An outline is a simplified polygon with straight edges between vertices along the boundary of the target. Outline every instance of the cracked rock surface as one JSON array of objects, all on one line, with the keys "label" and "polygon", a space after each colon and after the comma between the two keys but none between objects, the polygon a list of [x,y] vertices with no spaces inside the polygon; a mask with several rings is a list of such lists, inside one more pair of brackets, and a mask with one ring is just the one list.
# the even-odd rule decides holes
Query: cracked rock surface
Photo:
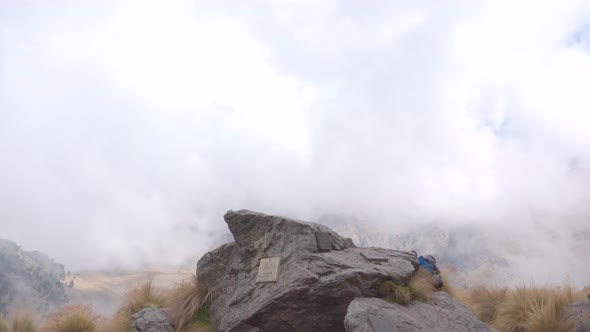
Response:
[{"label": "cracked rock surface", "polygon": [[414,302],[408,305],[393,304],[379,298],[358,298],[350,303],[344,324],[347,332],[377,332],[386,331],[399,332],[432,331],[444,332],[493,331],[476,317],[467,307],[444,292],[436,292],[431,303]]},{"label": "cracked rock surface", "polygon": [[585,301],[576,302],[570,306],[570,315],[573,322],[575,326],[576,332],[590,332],[590,300],[583,300]]}]

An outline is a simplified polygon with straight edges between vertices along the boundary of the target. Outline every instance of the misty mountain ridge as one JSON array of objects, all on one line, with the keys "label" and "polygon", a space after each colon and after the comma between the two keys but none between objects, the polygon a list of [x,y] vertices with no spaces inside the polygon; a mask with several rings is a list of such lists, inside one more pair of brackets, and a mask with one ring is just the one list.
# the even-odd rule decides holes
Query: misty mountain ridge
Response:
[{"label": "misty mountain ridge", "polygon": [[567,281],[580,286],[586,285],[590,269],[590,227],[580,224],[567,224],[560,227],[553,227],[537,222],[533,228],[514,228],[497,226],[493,227],[475,224],[456,225],[436,223],[400,224],[389,226],[352,217],[331,215],[322,217],[317,221],[329,226],[344,236],[352,238],[356,244],[362,247],[380,247],[401,250],[414,250],[421,254],[433,254],[448,271],[453,282],[462,287],[469,287],[484,283],[492,283],[496,285],[539,284],[559,284]]},{"label": "misty mountain ridge", "polygon": [[14,242],[0,238],[0,314],[5,315],[13,309],[17,308],[31,308],[42,316],[59,307],[67,302],[67,298],[62,281],[65,277],[64,265],[57,263],[43,253],[36,251],[29,252],[24,250]]}]

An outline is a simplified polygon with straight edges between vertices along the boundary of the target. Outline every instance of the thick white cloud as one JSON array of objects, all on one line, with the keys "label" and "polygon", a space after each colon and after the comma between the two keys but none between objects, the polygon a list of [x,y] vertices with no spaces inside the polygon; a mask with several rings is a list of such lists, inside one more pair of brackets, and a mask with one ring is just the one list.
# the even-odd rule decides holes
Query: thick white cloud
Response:
[{"label": "thick white cloud", "polygon": [[585,94],[590,68],[587,32],[589,8],[582,1],[527,2],[480,1],[440,5],[431,2],[277,1],[243,3],[174,1],[70,2],[57,3],[4,1],[0,23],[0,236],[45,252],[75,268],[141,261],[167,261],[196,255],[217,242],[225,230],[221,215],[226,209],[250,208],[307,218],[337,212],[390,224],[436,220],[449,223],[478,223],[527,226],[534,222],[582,222],[587,215],[589,132],[585,127],[590,102]]}]

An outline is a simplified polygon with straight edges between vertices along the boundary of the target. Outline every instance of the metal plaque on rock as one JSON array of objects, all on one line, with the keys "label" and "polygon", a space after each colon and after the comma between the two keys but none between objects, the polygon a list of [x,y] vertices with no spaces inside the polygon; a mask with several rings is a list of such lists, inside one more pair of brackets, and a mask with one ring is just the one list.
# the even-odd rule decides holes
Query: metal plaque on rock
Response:
[{"label": "metal plaque on rock", "polygon": [[379,253],[370,251],[362,251],[360,254],[366,259],[371,262],[386,262],[388,261],[388,257]]},{"label": "metal plaque on rock", "polygon": [[374,332],[394,332],[398,331],[398,330],[395,324],[392,320],[386,319],[379,317],[370,315],[368,316],[369,322]]},{"label": "metal plaque on rock", "polygon": [[327,232],[319,232],[315,233],[317,244],[318,250],[323,251],[328,251],[332,250],[332,246],[330,234]]},{"label": "metal plaque on rock", "polygon": [[275,282],[278,280],[278,276],[280,263],[280,257],[273,257],[269,258],[264,258],[260,260],[260,262],[256,281],[257,283],[264,282]]}]

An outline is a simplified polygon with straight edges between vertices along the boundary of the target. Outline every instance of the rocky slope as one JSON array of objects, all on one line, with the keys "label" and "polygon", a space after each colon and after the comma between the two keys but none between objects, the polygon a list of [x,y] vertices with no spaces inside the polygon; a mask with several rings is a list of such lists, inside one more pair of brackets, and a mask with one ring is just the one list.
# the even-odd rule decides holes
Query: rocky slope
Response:
[{"label": "rocky slope", "polygon": [[44,254],[36,251],[28,252],[21,249],[16,243],[6,240],[0,239],[0,313],[5,315],[13,308],[28,308],[43,315],[65,303],[67,299],[62,281],[65,277],[64,266],[55,262]]}]

